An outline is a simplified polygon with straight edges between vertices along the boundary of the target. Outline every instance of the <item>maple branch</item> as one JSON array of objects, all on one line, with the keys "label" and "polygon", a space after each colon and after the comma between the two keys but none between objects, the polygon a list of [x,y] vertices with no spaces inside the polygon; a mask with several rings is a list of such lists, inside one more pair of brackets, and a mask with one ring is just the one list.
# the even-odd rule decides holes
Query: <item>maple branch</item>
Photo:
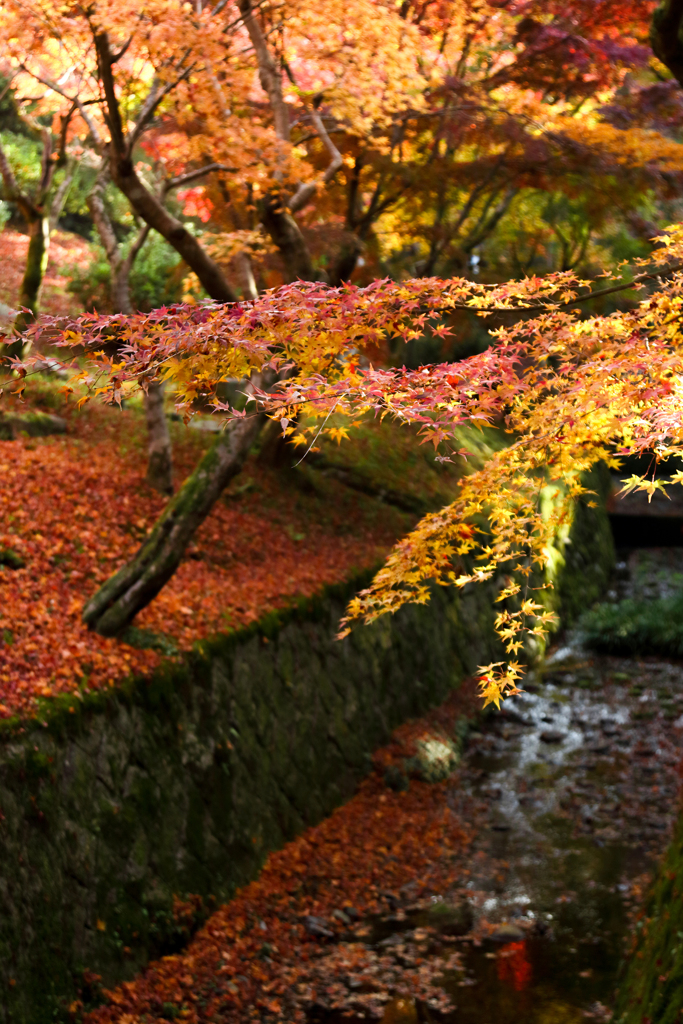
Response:
[{"label": "maple branch", "polygon": [[118,100],[116,95],[114,79],[111,68],[113,63],[107,33],[96,33],[94,39],[100,80],[103,86],[107,108],[107,122],[111,137],[111,143],[118,157],[127,156],[125,139]]},{"label": "maple branch", "polygon": [[[343,158],[331,138],[317,110],[313,109],[311,113],[311,119],[318,135],[330,154],[331,160],[322,178],[322,184],[327,185],[334,177],[343,164]],[[294,213],[306,206],[317,190],[321,182],[314,181],[306,184],[300,184],[295,194],[289,203],[290,212]]]},{"label": "maple branch", "polygon": [[137,236],[130,249],[126,257],[128,264],[132,266],[149,234],[152,229],[149,224],[145,223],[140,229]]},{"label": "maple branch", "polygon": [[253,11],[251,0],[238,0],[238,7],[256,55],[259,74],[259,80],[264,91],[269,99],[273,113],[276,135],[281,141],[288,142],[290,138],[290,120],[288,108],[284,101],[281,77],[270,52],[260,24]]},{"label": "maple branch", "polygon": [[221,269],[186,227],[164,207],[163,202],[148,189],[137,174],[132,162],[130,151],[123,132],[120,110],[116,95],[108,36],[104,33],[99,33],[94,36],[97,53],[99,72],[106,98],[111,140],[109,146],[111,175],[114,182],[127,198],[138,216],[167,240],[185,261],[211,297],[218,301],[237,301],[237,295],[226,279]]},{"label": "maple branch", "polygon": [[[592,291],[572,299],[559,302],[540,302],[506,307],[498,306],[480,306],[464,303],[455,303],[442,307],[433,306],[429,308],[434,312],[447,312],[454,309],[463,310],[480,314],[486,314],[545,310],[554,311],[568,308],[596,298],[605,296],[632,289],[645,281],[663,279],[683,270],[683,260],[659,271],[644,273],[637,275],[630,281]],[[498,286],[493,285],[488,287],[494,288]]]},{"label": "maple branch", "polygon": [[[222,29],[223,34],[227,32],[244,22],[244,17],[240,13],[240,16],[232,21],[227,23]],[[211,16],[216,17],[227,5],[231,0],[221,0],[211,12]],[[270,0],[257,0],[257,2],[251,4],[251,12],[258,10],[264,6]]]},{"label": "maple branch", "polygon": [[658,280],[672,275],[683,269],[683,260],[663,270],[652,273],[643,273],[635,276],[631,281],[593,291],[581,296],[559,303],[547,303],[525,307],[531,309],[563,309],[596,298],[605,296],[634,288],[636,286],[649,280]]},{"label": "maple branch", "polygon": [[2,144],[2,140],[0,138],[0,169],[8,199],[18,202],[19,198],[22,194]]},{"label": "maple branch", "polygon": [[162,188],[162,197],[166,195],[170,190],[181,187],[208,174],[218,171],[229,172],[235,173],[236,169],[220,163],[213,163],[196,169],[187,173],[166,181]]},{"label": "maple branch", "polygon": [[[142,106],[134,128],[128,140],[128,148],[131,153],[136,143],[147,127],[159,105],[163,100],[178,84],[189,76],[196,65],[193,63],[186,68],[174,81],[168,82],[164,88],[159,90],[159,83],[156,77],[153,82],[149,92]],[[178,63],[182,64],[191,51],[187,50]]]},{"label": "maple branch", "polygon": [[117,258],[118,248],[118,242],[110,219],[104,203],[104,189],[107,176],[104,163],[103,163],[92,190],[85,200],[109,262],[113,264]]},{"label": "maple branch", "polygon": [[49,129],[42,127],[41,132],[43,147],[41,159],[41,175],[37,195],[37,205],[41,207],[49,190],[55,167],[55,162],[52,158],[52,135]]},{"label": "maple branch", "polygon": [[129,48],[132,42],[133,38],[133,34],[131,34],[123,46],[116,55],[111,55],[110,60],[110,65],[113,65],[119,62],[123,57]]},{"label": "maple branch", "polygon": [[50,205],[49,221],[51,230],[55,229],[61,216],[71,187],[77,172],[79,163],[72,157],[67,166],[67,170],[63,180],[57,189]]},{"label": "maple branch", "polygon": [[463,246],[465,252],[470,252],[490,235],[507,211],[510,205],[518,192],[518,188],[509,188],[505,195],[497,207],[487,220],[485,216],[490,206],[490,202],[486,207],[479,219],[473,231],[467,239]]},{"label": "maple branch", "polygon": [[[96,150],[101,153],[103,146],[103,142],[98,128],[95,122],[85,108],[86,103],[77,96],[70,96],[60,85],[49,78],[41,76],[22,63],[20,66],[23,70],[37,81],[44,85],[76,106],[91,134],[95,143]],[[93,103],[98,103],[98,100],[85,101]]]}]

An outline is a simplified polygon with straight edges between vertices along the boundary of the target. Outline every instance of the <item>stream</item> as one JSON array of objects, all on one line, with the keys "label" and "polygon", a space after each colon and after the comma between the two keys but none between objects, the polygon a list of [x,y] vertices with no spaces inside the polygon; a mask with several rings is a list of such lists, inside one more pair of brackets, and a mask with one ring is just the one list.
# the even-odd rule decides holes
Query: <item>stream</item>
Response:
[{"label": "stream", "polygon": [[[420,1001],[397,997],[385,1004],[381,1020],[386,1024],[438,1021],[466,1024],[573,1024],[588,1020],[608,1021],[626,938],[656,862],[669,840],[676,816],[683,728],[683,664],[671,660],[598,656],[582,648],[578,634],[569,632],[547,658],[542,675],[528,674],[521,693],[471,734],[448,796],[449,804],[458,815],[486,823],[468,854],[469,881],[457,892],[445,893],[369,922],[367,945],[379,955],[390,952],[394,962],[408,970],[432,957],[449,958],[439,983],[447,999]],[[624,552],[609,599],[664,596],[683,584],[683,548]],[[311,1012],[310,1021],[337,1021],[337,1017]],[[360,1013],[340,1020],[377,1018],[377,1013]]]}]

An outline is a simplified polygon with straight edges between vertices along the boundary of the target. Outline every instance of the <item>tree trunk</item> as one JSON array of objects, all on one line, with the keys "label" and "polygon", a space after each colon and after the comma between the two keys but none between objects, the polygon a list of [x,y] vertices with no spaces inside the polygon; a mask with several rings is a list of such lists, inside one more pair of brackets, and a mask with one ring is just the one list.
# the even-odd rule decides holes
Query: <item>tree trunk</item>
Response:
[{"label": "tree trunk", "polygon": [[129,262],[121,258],[117,248],[115,256],[110,258],[111,279],[110,296],[112,307],[112,312],[130,315],[133,311],[130,295],[130,287],[129,278],[131,266]]},{"label": "tree trunk", "polygon": [[307,281],[315,280],[316,276],[308,246],[295,219],[284,206],[285,200],[278,195],[270,195],[264,202],[261,219],[262,225],[278,249],[283,261],[285,278],[289,283],[299,279]]},{"label": "tree trunk", "polygon": [[[129,314],[133,311],[130,293],[130,272],[135,259],[148,235],[148,228],[142,228],[127,255],[123,257],[104,199],[106,180],[106,168],[102,168],[91,193],[88,197],[87,203],[111,268],[111,280],[110,293],[113,311]],[[148,434],[148,455],[147,482],[158,491],[169,495],[173,493],[172,465],[172,449],[168,423],[165,415],[162,384],[150,384],[144,398],[144,403]]]},{"label": "tree trunk", "polygon": [[[93,39],[97,55],[99,74],[105,99],[110,139],[108,146],[109,167],[112,180],[126,197],[134,211],[151,228],[157,231],[171,244],[196,275],[211,298],[218,301],[236,301],[237,297],[218,265],[182,223],[165,209],[163,202],[147,188],[136,172],[133,157],[135,134],[126,139],[112,68],[117,59],[112,56],[107,32],[95,32]],[[156,107],[153,103],[149,109],[149,117]],[[148,122],[137,126],[145,128]]]},{"label": "tree trunk", "polygon": [[172,450],[167,420],[164,408],[164,383],[151,383],[145,396],[145,411],[148,434],[148,450],[147,483],[159,492],[170,495],[173,493],[172,467]]},{"label": "tree trunk", "polygon": [[681,85],[683,85],[683,0],[663,0],[653,14],[650,32],[650,43],[655,54],[668,68]]},{"label": "tree trunk", "polygon": [[[29,245],[19,298],[18,305],[29,309],[30,313],[20,312],[14,321],[14,329],[17,335],[21,334],[37,315],[41,289],[48,261],[50,238],[50,223],[48,215],[39,215],[29,221]],[[5,347],[5,355],[12,358],[21,358],[24,348],[24,341],[19,338]]]},{"label": "tree trunk", "polygon": [[337,287],[349,280],[356,266],[363,249],[363,244],[360,238],[355,236],[344,244],[330,272],[330,285]]},{"label": "tree trunk", "polygon": [[108,580],[84,607],[83,618],[89,627],[104,636],[115,636],[131,623],[136,614],[149,604],[175,572],[190,541],[231,479],[239,472],[264,419],[256,414],[236,421],[222,433],[169,504],[133,559]]},{"label": "tree trunk", "polygon": [[257,460],[260,465],[278,470],[291,469],[295,458],[295,453],[298,451],[284,434],[279,421],[270,420],[264,428],[260,442],[260,448]]},{"label": "tree trunk", "polygon": [[167,211],[156,197],[146,189],[136,173],[131,159],[127,157],[119,158],[113,152],[111,158],[112,179],[128,200],[138,216],[166,239],[185,261],[189,267],[196,275],[210,297],[218,301],[237,301],[237,295],[227,281],[217,263],[211,258],[198,241],[178,220]]},{"label": "tree trunk", "polygon": [[[148,435],[148,459],[146,480],[148,484],[161,493],[169,495],[173,494],[172,447],[169,429],[164,407],[164,385],[160,383],[151,383],[143,399]],[[111,261],[112,280],[111,291],[113,308],[115,312],[132,313],[129,281],[131,265],[131,259],[120,259]]]}]

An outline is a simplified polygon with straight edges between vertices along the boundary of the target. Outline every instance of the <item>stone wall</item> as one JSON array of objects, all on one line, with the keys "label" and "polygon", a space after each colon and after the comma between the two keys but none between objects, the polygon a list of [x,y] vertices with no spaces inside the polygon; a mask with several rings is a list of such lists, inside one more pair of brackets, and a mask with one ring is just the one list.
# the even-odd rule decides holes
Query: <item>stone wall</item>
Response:
[{"label": "stone wall", "polygon": [[619,986],[613,1024],[679,1024],[683,1019],[683,815],[680,815],[673,840],[659,868],[643,914],[636,919],[631,949],[624,965],[624,975]]},{"label": "stone wall", "polygon": [[[187,938],[172,912],[174,895],[196,894],[206,909],[255,875],[269,850],[275,849],[347,798],[368,767],[370,752],[387,740],[395,725],[441,701],[476,665],[501,657],[493,630],[495,582],[456,593],[439,587],[428,606],[409,606],[338,642],[333,638],[345,603],[363,581],[357,579],[246,630],[204,643],[182,663],[167,663],[149,679],[130,680],[108,693],[55,700],[44,722],[11,723],[0,734],[0,1020],[36,1024],[68,1017],[68,1004],[76,995],[84,969],[100,973],[107,984],[131,976],[152,956],[170,952]],[[580,505],[568,543],[555,559],[556,598],[569,614],[599,595],[611,572],[613,553],[605,513]]]}]

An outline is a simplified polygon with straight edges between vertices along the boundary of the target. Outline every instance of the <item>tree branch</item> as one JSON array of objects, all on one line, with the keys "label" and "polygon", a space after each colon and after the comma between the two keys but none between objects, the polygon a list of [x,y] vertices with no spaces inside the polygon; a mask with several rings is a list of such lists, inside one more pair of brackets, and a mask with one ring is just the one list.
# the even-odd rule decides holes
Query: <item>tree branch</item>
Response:
[{"label": "tree branch", "polygon": [[288,142],[290,138],[290,119],[288,107],[284,100],[283,96],[281,76],[274,62],[258,19],[254,15],[251,0],[238,0],[238,7],[256,55],[259,72],[259,79],[264,92],[268,95],[273,113],[276,135],[281,141]]},{"label": "tree branch", "polygon": [[140,229],[137,236],[130,249],[126,257],[126,261],[131,268],[145,242],[151,230],[150,224],[145,223]]},{"label": "tree branch", "polygon": [[118,100],[116,94],[113,74],[111,69],[113,61],[111,55],[108,37],[106,33],[96,33],[94,38],[100,79],[104,90],[107,107],[107,120],[113,146],[118,157],[128,156]]},{"label": "tree branch", "polygon": [[50,229],[54,230],[62,213],[69,192],[78,168],[78,162],[72,157],[69,161],[65,175],[63,180],[57,189],[50,205],[50,212],[49,217]]},{"label": "tree branch", "polygon": [[334,177],[343,164],[343,159],[339,151],[330,137],[318,112],[314,109],[311,113],[311,118],[317,133],[331,157],[330,162],[321,180],[300,184],[295,194],[289,202],[289,210],[294,213],[306,206],[321,184],[326,186]]},{"label": "tree branch", "polygon": [[21,194],[20,190],[0,138],[0,173],[2,176],[7,198],[12,201],[18,201]]},{"label": "tree branch", "polygon": [[[103,141],[98,128],[95,122],[85,108],[85,103],[77,96],[72,97],[55,82],[49,78],[41,76],[22,63],[21,68],[34,79],[71,102],[78,110],[92,136],[97,150],[101,152],[103,148]],[[97,101],[87,101],[90,102],[99,102]]]},{"label": "tree branch", "polygon": [[120,261],[118,243],[110,217],[104,202],[104,191],[108,175],[105,163],[103,164],[92,189],[86,200],[87,205],[92,217],[109,263],[113,266]]},{"label": "tree branch", "polygon": [[128,199],[133,209],[143,221],[162,235],[176,250],[196,275],[209,295],[217,301],[237,301],[237,296],[218,265],[182,223],[165,209],[161,200],[148,189],[136,173],[122,127],[121,116],[115,89],[108,38],[105,34],[96,34],[95,40],[98,56],[98,65],[106,100],[111,139],[109,147],[110,171],[113,181]]},{"label": "tree branch", "polygon": [[[174,80],[166,84],[165,88],[158,90],[158,79],[154,79],[148,95],[143,103],[134,128],[128,140],[128,148],[131,153],[138,140],[148,126],[156,110],[165,97],[182,81],[187,78],[196,65],[192,63]],[[185,60],[190,51],[188,49],[181,59],[180,63]]]},{"label": "tree branch", "polygon": [[191,171],[172,179],[167,180],[162,187],[162,199],[170,190],[181,187],[208,174],[218,171],[230,172],[234,173],[236,169],[220,163],[213,163]]}]

